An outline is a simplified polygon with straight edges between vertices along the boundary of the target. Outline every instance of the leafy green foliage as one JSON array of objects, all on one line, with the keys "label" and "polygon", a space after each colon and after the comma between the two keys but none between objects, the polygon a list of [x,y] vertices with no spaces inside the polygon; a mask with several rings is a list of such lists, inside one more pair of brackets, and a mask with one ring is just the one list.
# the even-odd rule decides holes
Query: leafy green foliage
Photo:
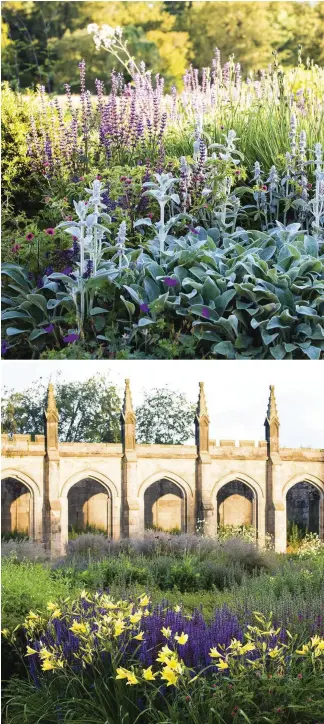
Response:
[{"label": "leafy green foliage", "polygon": [[[120,427],[119,423],[120,403],[119,396],[114,386],[107,377],[98,374],[84,381],[72,382],[56,382],[56,398],[59,415],[59,431],[60,439],[64,441],[117,442],[120,438]],[[2,400],[2,415],[3,431],[8,433],[15,432],[23,434],[43,434],[44,422],[43,416],[46,403],[47,385],[38,379],[37,385],[33,384],[22,392],[16,392],[12,390],[6,390]]]},{"label": "leafy green foliage", "polygon": [[[104,264],[95,284],[96,299],[95,320],[87,332],[93,339],[93,333],[107,351],[117,335],[126,335],[127,346],[132,350],[144,350],[145,354],[155,356],[162,339],[174,336],[179,341],[178,357],[189,348],[198,356],[232,359],[286,359],[299,358],[320,359],[324,348],[323,334],[324,290],[323,244],[301,231],[297,223],[284,228],[280,225],[270,232],[236,230],[234,234],[224,236],[222,247],[218,247],[205,230],[198,227],[198,236],[191,232],[180,239],[170,238],[169,249],[161,255],[151,245],[149,253],[130,252],[130,267],[119,269],[111,260]],[[42,289],[33,292],[26,274],[22,268],[6,264],[3,269],[8,281],[4,313],[5,335],[11,345],[27,352],[26,343],[36,352],[52,339],[43,329],[50,324],[59,329],[59,335],[54,335],[52,344],[62,336],[61,323],[67,323],[61,312],[63,306],[71,308],[64,289],[64,280],[59,284],[48,280]],[[12,319],[18,322],[14,327]]]},{"label": "leafy green foliage", "polygon": [[182,393],[177,393],[167,388],[156,388],[148,393],[146,392],[142,404],[136,410],[136,428],[137,442],[142,443],[171,444],[180,444],[187,441],[193,434],[194,405],[190,404]]}]

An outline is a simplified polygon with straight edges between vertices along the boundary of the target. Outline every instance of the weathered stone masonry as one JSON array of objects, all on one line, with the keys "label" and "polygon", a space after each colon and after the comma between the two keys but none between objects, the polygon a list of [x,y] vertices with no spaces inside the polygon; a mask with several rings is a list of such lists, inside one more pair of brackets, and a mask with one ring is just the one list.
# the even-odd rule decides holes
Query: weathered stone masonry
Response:
[{"label": "weathered stone masonry", "polygon": [[45,414],[45,435],[38,435],[34,441],[27,435],[2,436],[2,531],[27,530],[32,539],[45,542],[53,555],[62,554],[68,537],[68,528],[95,525],[114,538],[122,536],[141,536],[145,528],[155,525],[163,529],[177,528],[190,532],[203,527],[205,534],[215,535],[219,525],[236,524],[250,524],[255,528],[257,541],[262,546],[267,532],[274,536],[276,551],[286,551],[287,519],[323,536],[324,522],[324,450],[304,448],[294,449],[280,447],[279,431],[280,427],[274,390],[271,386],[265,425],[265,440],[256,445],[253,441],[213,440],[209,440],[209,420],[203,382],[200,387],[195,423],[196,435],[195,445],[177,445],[137,444],[135,440],[136,421],[132,401],[129,380],[126,380],[124,402],[121,417],[122,444],[92,443],[61,443],[58,439],[58,416],[53,387],[49,385],[47,407]]}]

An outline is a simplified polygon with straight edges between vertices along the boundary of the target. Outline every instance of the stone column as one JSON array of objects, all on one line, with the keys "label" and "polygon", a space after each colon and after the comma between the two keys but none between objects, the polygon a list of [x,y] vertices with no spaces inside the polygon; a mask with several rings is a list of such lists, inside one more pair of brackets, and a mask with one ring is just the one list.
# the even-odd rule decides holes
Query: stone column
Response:
[{"label": "stone column", "polygon": [[50,550],[53,557],[60,555],[64,552],[64,543],[67,538],[67,530],[62,531],[62,523],[61,514],[62,506],[59,498],[60,492],[60,460],[58,438],[58,423],[59,417],[55,398],[53,385],[50,382],[48,389],[47,408],[45,412],[45,448],[44,471],[44,511],[43,518],[44,532],[43,536],[45,544]]},{"label": "stone column", "polygon": [[137,494],[137,460],[135,435],[136,429],[136,419],[132,401],[130,386],[130,379],[125,379],[125,387],[124,402],[121,417],[121,424],[123,451],[122,468],[122,486],[121,509],[121,534],[125,537],[134,537],[143,535],[143,526],[140,525],[140,507]]},{"label": "stone column", "polygon": [[267,445],[267,473],[266,496],[266,532],[274,536],[275,542],[275,549],[282,553],[286,548],[286,507],[285,502],[281,498],[281,487],[280,480],[281,464],[279,434],[280,425],[275,396],[275,388],[271,384],[267,413],[265,421],[265,434]]},{"label": "stone column", "polygon": [[213,504],[210,498],[211,482],[210,478],[211,470],[211,459],[209,451],[209,420],[204,388],[204,382],[199,382],[199,395],[195,421],[195,431],[197,451],[196,472],[195,507],[196,523],[198,531],[203,531],[205,535],[215,535],[216,531],[216,527],[214,517],[215,513]]}]

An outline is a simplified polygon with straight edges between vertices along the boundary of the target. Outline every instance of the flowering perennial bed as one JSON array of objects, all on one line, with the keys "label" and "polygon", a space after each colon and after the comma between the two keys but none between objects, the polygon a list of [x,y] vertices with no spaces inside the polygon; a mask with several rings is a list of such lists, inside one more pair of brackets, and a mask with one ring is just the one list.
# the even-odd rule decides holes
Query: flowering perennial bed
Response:
[{"label": "flowering perennial bed", "polygon": [[[84,590],[75,601],[49,602],[47,617],[30,611],[23,626],[26,639],[25,658],[28,663],[30,682],[27,687],[27,712],[32,701],[37,702],[37,692],[47,696],[47,717],[52,705],[57,717],[36,721],[76,721],[119,722],[128,720],[132,722],[175,722],[178,715],[184,722],[197,721],[204,710],[208,722],[246,721],[251,722],[315,722],[323,713],[323,671],[324,639],[317,634],[301,644],[286,628],[275,626],[260,613],[253,613],[253,622],[241,627],[236,616],[225,608],[216,611],[211,623],[207,625],[200,611],[185,617],[180,605],[172,609],[166,605],[153,608],[147,595],[143,594],[135,600],[115,600],[106,593],[90,594]],[[15,695],[15,682],[10,683],[8,696],[8,722],[14,722],[20,706]],[[214,719],[208,710],[212,703],[215,715]]]},{"label": "flowering perennial bed", "polygon": [[[187,70],[182,91],[164,92],[164,80],[130,57],[121,28],[90,26],[98,51],[109,51],[124,66],[127,82],[121,73],[112,73],[108,97],[101,80],[96,82],[97,98],[95,104],[86,86],[85,61],[80,62],[81,95],[76,103],[66,83],[66,102],[48,98],[43,87],[27,108],[20,104],[25,132],[30,209],[14,215],[19,204],[9,165],[6,178],[4,293],[4,333],[3,354],[14,357],[116,357],[264,359],[320,359],[323,355],[324,278],[323,263],[324,236],[323,93],[323,70],[307,61],[303,66],[300,50],[297,68],[284,74],[276,59],[270,68],[243,81],[240,67],[231,60],[222,66],[217,48],[211,68]],[[4,123],[10,144],[17,134],[11,128],[19,111],[9,88],[5,89]],[[30,176],[36,181],[31,189]]]}]

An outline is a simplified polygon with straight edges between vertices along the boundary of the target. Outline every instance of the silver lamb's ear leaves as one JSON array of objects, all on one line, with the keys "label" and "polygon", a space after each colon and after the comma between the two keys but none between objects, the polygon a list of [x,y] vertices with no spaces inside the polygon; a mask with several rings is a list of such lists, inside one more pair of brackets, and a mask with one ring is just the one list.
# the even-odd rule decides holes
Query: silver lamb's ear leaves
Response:
[{"label": "silver lamb's ear leaves", "polygon": [[148,226],[152,226],[152,222],[150,218],[148,217],[144,217],[146,218],[141,218],[135,221],[134,226],[135,227],[141,226],[144,225]]},{"label": "silver lamb's ear leaves", "polygon": [[86,225],[89,229],[95,222],[97,217],[96,218],[96,214],[89,214],[86,218]]},{"label": "silver lamb's ear leaves", "polygon": [[67,233],[71,234],[71,235],[76,237],[78,240],[80,237],[80,230],[78,227],[74,226],[66,228]]}]

